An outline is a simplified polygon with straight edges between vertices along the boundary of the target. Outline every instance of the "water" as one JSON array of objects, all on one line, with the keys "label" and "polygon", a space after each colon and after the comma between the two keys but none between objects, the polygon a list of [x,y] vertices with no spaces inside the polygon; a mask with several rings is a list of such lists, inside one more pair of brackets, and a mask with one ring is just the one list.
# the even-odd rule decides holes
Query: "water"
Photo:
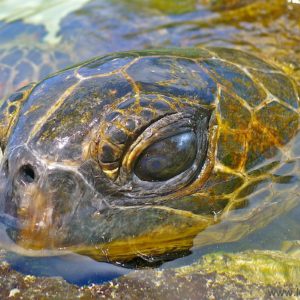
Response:
[{"label": "water", "polygon": [[[216,4],[209,5],[208,1],[191,0],[182,2],[174,1],[129,1],[100,0],[96,1],[49,1],[35,0],[23,2],[19,0],[0,1],[0,99],[9,94],[17,88],[29,82],[38,80],[55,71],[88,58],[116,51],[170,47],[227,46],[249,51],[282,64],[286,71],[292,74],[296,79],[300,81],[300,5],[278,1],[255,1],[249,6],[222,7]],[[49,276],[62,276],[69,282],[77,284],[102,283],[132,271],[125,266],[97,262],[88,257],[71,254],[64,256],[41,257],[37,258],[24,256],[9,252],[6,258],[15,269],[26,274]],[[160,268],[176,267],[189,264],[205,254],[217,251],[235,252],[250,249],[280,249],[283,240],[300,239],[298,228],[300,211],[297,206],[290,211],[281,215],[269,224],[245,237],[235,242],[205,246],[199,249],[195,247],[190,255],[163,263]]]}]

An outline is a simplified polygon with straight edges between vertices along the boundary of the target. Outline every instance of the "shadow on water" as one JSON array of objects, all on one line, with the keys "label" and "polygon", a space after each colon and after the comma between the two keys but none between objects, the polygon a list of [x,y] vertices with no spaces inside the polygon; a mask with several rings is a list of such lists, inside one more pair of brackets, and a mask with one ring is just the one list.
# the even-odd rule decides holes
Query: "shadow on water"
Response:
[{"label": "shadow on water", "polygon": [[13,269],[27,275],[41,276],[46,277],[63,277],[67,282],[81,286],[92,284],[100,284],[115,279],[132,271],[132,270],[124,268],[120,266],[102,262],[97,262],[88,257],[73,254],[61,256],[43,257],[29,257],[21,256],[11,252],[6,254],[5,260],[11,265]]}]

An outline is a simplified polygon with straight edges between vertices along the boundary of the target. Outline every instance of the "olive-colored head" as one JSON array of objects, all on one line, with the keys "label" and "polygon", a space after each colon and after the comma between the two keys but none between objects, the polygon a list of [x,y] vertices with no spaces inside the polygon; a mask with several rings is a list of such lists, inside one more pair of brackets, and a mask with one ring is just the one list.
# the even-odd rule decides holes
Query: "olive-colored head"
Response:
[{"label": "olive-colored head", "polygon": [[[1,170],[4,182],[0,198],[4,222],[13,224],[7,230],[9,237],[25,248],[44,249],[65,248],[102,258],[126,260],[138,255],[154,255],[190,248],[195,235],[212,225],[218,223],[234,209],[233,218],[247,220],[281,196],[280,188],[285,184],[292,190],[298,186],[295,174],[296,143],[299,124],[299,100],[296,85],[279,70],[261,60],[239,51],[218,48],[207,50],[165,50],[121,53],[96,59],[60,72],[33,86],[23,89],[9,98],[2,108],[0,118],[0,139],[4,154]],[[290,171],[283,171],[287,166],[291,166]],[[236,233],[227,239],[237,238]],[[202,244],[211,242],[204,239]]]}]

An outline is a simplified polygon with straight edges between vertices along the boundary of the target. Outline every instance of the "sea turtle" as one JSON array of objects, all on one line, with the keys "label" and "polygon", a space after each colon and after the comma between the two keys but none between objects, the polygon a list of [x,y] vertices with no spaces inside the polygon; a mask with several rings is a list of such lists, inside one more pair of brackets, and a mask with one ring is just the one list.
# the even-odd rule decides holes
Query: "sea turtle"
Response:
[{"label": "sea turtle", "polygon": [[268,223],[279,215],[299,204],[299,98],[297,83],[275,66],[245,52],[224,48],[193,49],[192,48],[121,52],[90,60],[54,74],[37,84],[30,84],[11,95],[2,105],[0,117],[0,144],[4,154],[1,164],[1,222],[5,225],[8,238],[24,249],[68,250],[86,254],[101,260],[130,260],[138,256],[144,258],[187,250],[192,246],[235,240]]}]

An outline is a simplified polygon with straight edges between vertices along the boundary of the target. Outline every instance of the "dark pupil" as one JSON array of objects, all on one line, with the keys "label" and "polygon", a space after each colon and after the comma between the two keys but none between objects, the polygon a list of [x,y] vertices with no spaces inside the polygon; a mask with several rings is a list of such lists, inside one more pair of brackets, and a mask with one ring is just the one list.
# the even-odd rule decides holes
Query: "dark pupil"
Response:
[{"label": "dark pupil", "polygon": [[136,175],[141,179],[145,181],[164,181],[178,175],[189,168],[193,164],[197,151],[197,141],[194,132],[187,132],[167,138],[155,143],[147,148],[138,159],[135,168]]}]

